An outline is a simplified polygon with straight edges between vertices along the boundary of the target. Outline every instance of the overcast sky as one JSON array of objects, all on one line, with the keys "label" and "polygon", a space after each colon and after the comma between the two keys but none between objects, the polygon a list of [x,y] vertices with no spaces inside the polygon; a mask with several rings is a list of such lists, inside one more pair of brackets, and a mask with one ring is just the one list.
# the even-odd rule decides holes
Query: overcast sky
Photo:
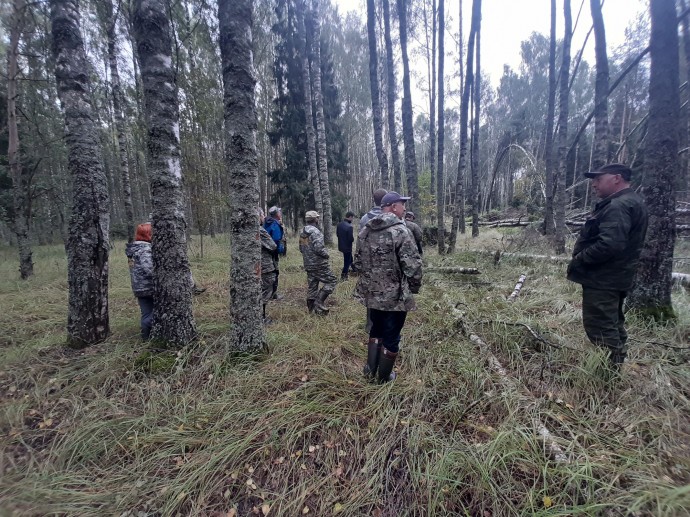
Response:
[{"label": "overcast sky", "polygon": [[[550,0],[483,0],[482,5],[482,28],[481,53],[482,69],[491,76],[492,84],[497,85],[502,74],[504,63],[516,69],[520,62],[520,43],[536,30],[548,36],[550,28]],[[603,15],[606,28],[607,45],[609,51],[623,43],[625,38],[625,29],[640,12],[647,12],[647,0],[604,0]],[[571,0],[574,23],[582,2],[584,3],[579,23],[575,30],[572,48],[573,56],[578,52],[591,25],[591,17],[588,0]],[[348,11],[357,11],[364,22],[366,18],[366,0],[331,0],[338,6],[343,14]],[[453,21],[446,23],[447,31],[458,33],[458,0],[446,0],[446,10]],[[463,0],[464,21],[464,35],[466,40],[469,27],[472,0]],[[557,20],[557,34],[560,39],[563,33],[562,0],[557,0],[558,11]],[[592,64],[594,63],[594,38],[590,36],[584,58]],[[446,48],[454,44],[451,39],[446,36]]]}]

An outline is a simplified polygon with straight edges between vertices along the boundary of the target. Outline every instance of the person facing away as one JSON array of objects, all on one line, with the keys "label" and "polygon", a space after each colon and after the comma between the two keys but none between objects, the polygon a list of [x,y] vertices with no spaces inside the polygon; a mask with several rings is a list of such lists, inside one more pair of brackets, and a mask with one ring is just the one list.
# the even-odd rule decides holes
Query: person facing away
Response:
[{"label": "person facing away", "polygon": [[584,329],[590,341],[595,345],[608,348],[610,365],[617,371],[627,356],[625,321],[623,307],[626,294],[632,287],[647,229],[648,214],[642,198],[630,188],[632,170],[624,164],[614,163],[584,174],[591,182],[592,189],[600,200],[588,218],[575,244],[572,257],[567,270],[567,279],[582,285],[582,315]]},{"label": "person facing away", "polygon": [[[337,225],[336,232],[338,243],[338,249],[343,255],[343,268],[341,274],[341,281],[347,280],[350,267],[353,261],[353,254],[352,256],[354,238],[352,222],[355,214],[351,211],[349,211],[345,214],[345,218]],[[353,273],[357,270],[353,268]]]},{"label": "person facing away", "polygon": [[267,304],[273,297],[276,272],[276,263],[275,254],[277,245],[263,226],[264,218],[263,210],[258,209],[259,219],[259,230],[261,245],[261,273],[262,289],[263,319],[265,324],[270,324],[271,322],[266,315],[266,308]]},{"label": "person facing away", "polygon": [[152,229],[150,223],[143,223],[136,226],[135,239],[132,243],[127,243],[125,252],[128,260],[132,289],[140,307],[141,317],[140,321],[141,329],[141,336],[143,340],[149,340],[153,321],[154,295],[153,264],[151,243]]},{"label": "person facing away", "polygon": [[422,261],[413,238],[402,219],[405,212],[405,204],[409,197],[404,197],[395,192],[389,192],[381,200],[382,214],[368,221],[358,236],[360,243],[355,259],[355,264],[360,272],[354,296],[368,308],[372,322],[367,349],[367,362],[364,368],[364,375],[375,378],[378,373],[378,382],[386,382],[395,378],[393,369],[399,350],[400,337],[408,312],[416,307],[413,295],[419,292],[422,280]]},{"label": "person facing away", "polygon": [[308,211],[305,215],[306,224],[300,233],[299,248],[302,254],[304,268],[307,274],[308,285],[307,300],[307,305],[309,312],[313,312],[319,315],[327,315],[329,311],[325,304],[326,299],[335,289],[337,280],[331,269],[329,262],[329,254],[324,243],[324,237],[319,227],[319,221],[320,215],[315,211]]},{"label": "person facing away", "polygon": [[419,254],[423,256],[423,233],[420,226],[415,222],[414,222],[416,218],[414,212],[408,210],[405,214],[405,223],[408,228],[412,234],[416,244]]},{"label": "person facing away", "polygon": [[271,298],[278,300],[283,297],[277,293],[279,278],[279,257],[286,254],[286,244],[285,233],[282,221],[282,209],[276,206],[272,206],[268,211],[269,215],[265,219],[263,225],[266,230],[276,244],[276,249],[274,253],[275,263],[275,271],[274,290]]},{"label": "person facing away", "polygon": [[387,190],[380,188],[373,192],[373,197],[374,205],[369,212],[360,218],[359,227],[359,231],[361,231],[369,220],[381,214],[382,213],[381,204],[383,198],[388,192]]}]

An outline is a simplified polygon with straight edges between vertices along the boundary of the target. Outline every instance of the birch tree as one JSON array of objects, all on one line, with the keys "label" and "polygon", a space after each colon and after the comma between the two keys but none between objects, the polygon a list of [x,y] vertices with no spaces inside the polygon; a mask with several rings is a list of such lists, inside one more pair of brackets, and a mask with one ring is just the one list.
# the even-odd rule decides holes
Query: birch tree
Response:
[{"label": "birch tree", "polygon": [[151,336],[174,346],[180,346],[188,343],[197,335],[192,310],[192,284],[186,246],[186,230],[185,205],[182,188],[183,181],[180,160],[179,121],[179,108],[172,54],[171,30],[165,0],[136,0],[134,18],[134,32],[141,69],[144,97],[144,109],[148,131],[148,161],[152,200],[152,250],[154,269],[154,322]]},{"label": "birch tree", "polygon": [[555,175],[553,169],[554,165],[553,156],[554,119],[555,115],[555,101],[557,85],[555,61],[556,61],[556,17],[557,11],[556,4],[556,0],[551,0],[548,78],[548,101],[546,125],[545,146],[545,189],[546,193],[545,206],[544,233],[547,235],[553,235],[555,231],[554,212],[553,208],[554,198],[554,181]]},{"label": "birch tree", "polygon": [[[444,0],[439,0],[439,9],[438,46],[439,50],[438,61],[438,139],[437,143],[438,149],[438,156],[437,181],[436,190],[437,194],[436,203],[436,212],[438,232],[438,251],[440,255],[446,253],[445,234],[444,209],[445,205],[444,200],[444,145],[445,133],[444,104],[445,100],[444,93],[444,65],[445,11]],[[450,241],[454,242],[452,236]]]},{"label": "birch tree", "polygon": [[600,0],[590,0],[590,8],[592,16],[595,41],[596,74],[595,87],[594,112],[595,125],[594,134],[594,145],[592,157],[592,166],[594,170],[608,162],[608,143],[609,139],[608,116],[609,72],[605,29]]},{"label": "birch tree", "polygon": [[389,189],[389,168],[387,156],[383,144],[383,118],[381,105],[378,75],[378,58],[376,38],[376,19],[375,4],[374,0],[367,0],[367,29],[369,49],[369,65],[370,85],[375,148],[381,179],[381,187],[385,189]]},{"label": "birch tree", "polygon": [[386,60],[387,82],[386,88],[387,98],[387,113],[389,142],[391,150],[391,156],[393,164],[393,186],[394,190],[400,192],[402,189],[402,183],[400,159],[398,145],[398,140],[395,121],[395,115],[396,111],[395,107],[396,93],[395,64],[394,64],[390,25],[390,9],[389,0],[383,0],[384,37],[386,53]]},{"label": "birch tree", "polygon": [[472,237],[477,237],[479,233],[479,156],[480,120],[481,92],[481,63],[480,59],[481,41],[481,0],[479,0],[478,17],[476,26],[475,45],[476,61],[474,77],[475,82],[473,92],[474,107],[473,118],[474,123],[472,133],[471,195],[472,203]]},{"label": "birch tree", "polygon": [[108,186],[102,163],[102,153],[90,95],[89,65],[86,56],[81,32],[78,0],[51,0],[51,26],[57,88],[65,119],[68,166],[72,179],[72,209],[66,248],[68,265],[68,344],[76,348],[81,348],[104,340],[109,335],[109,321],[108,304],[109,237],[110,221]]}]

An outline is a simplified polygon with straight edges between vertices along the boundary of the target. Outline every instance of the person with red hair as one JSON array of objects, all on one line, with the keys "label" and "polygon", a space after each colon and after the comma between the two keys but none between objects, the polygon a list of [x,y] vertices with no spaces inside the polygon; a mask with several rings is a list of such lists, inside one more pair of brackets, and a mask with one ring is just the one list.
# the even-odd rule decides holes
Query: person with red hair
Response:
[{"label": "person with red hair", "polygon": [[154,289],[151,241],[152,228],[150,223],[144,223],[137,226],[134,242],[126,244],[126,255],[128,259],[133,294],[137,297],[141,312],[141,336],[144,341],[149,339],[152,326],[154,301],[153,296]]}]

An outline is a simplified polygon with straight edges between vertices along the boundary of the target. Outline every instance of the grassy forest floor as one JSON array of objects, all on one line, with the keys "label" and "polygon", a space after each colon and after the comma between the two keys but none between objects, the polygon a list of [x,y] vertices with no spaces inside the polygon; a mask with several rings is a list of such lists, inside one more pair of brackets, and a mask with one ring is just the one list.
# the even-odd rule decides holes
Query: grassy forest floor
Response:
[{"label": "grassy forest floor", "polygon": [[[35,248],[36,275],[27,282],[18,281],[16,250],[0,249],[0,515],[152,516],[185,515],[377,516],[628,515],[688,515],[690,507],[690,353],[645,341],[684,347],[690,343],[690,292],[675,290],[674,303],[679,319],[675,326],[653,327],[629,315],[630,354],[619,381],[611,378],[604,356],[587,343],[581,326],[580,288],[564,280],[565,265],[505,258],[495,267],[492,256],[472,250],[501,248],[530,254],[549,251],[539,238],[525,239],[522,231],[485,231],[478,240],[460,239],[458,254],[441,258],[430,250],[424,260],[430,265],[479,267],[480,276],[426,273],[416,312],[408,315],[395,382],[380,386],[366,383],[360,372],[365,358],[364,308],[351,298],[355,280],[339,284],[326,319],[308,315],[305,306],[306,278],[294,245],[281,265],[281,290],[285,298],[268,306],[273,323],[268,329],[270,352],[256,361],[228,354],[228,239],[205,239],[205,258],[199,258],[198,237],[189,248],[194,276],[208,290],[193,301],[201,338],[195,345],[153,363],[140,360],[147,347],[139,341],[139,309],[131,293],[123,242],[116,242],[111,255],[110,306],[112,335],[106,342],[79,352],[64,348],[67,298],[66,261],[61,246]],[[518,386],[511,391],[491,367],[487,352],[469,340],[469,332],[481,337]],[[568,458],[557,462],[535,429],[541,420]],[[516,302],[506,302],[521,272],[528,277]],[[337,273],[342,259],[334,250],[332,262]],[[524,323],[544,340],[535,339],[526,327],[511,324]],[[677,255],[690,257],[687,244]]]}]

